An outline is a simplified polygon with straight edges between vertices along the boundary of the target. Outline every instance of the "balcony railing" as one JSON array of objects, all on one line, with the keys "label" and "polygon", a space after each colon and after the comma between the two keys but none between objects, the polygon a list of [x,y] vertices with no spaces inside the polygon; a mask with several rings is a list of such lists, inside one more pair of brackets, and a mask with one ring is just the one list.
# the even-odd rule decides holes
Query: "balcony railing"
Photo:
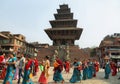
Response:
[{"label": "balcony railing", "polygon": [[111,49],[107,49],[110,50],[120,50],[120,48],[109,48]]},{"label": "balcony railing", "polygon": [[120,55],[110,55],[110,58],[116,59],[120,59]]}]

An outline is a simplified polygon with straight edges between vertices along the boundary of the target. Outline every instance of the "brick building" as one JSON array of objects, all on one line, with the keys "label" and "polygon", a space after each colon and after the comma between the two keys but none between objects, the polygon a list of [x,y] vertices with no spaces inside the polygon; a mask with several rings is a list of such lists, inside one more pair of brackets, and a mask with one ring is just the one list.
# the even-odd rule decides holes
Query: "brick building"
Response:
[{"label": "brick building", "polygon": [[101,60],[103,60],[106,55],[110,57],[111,59],[115,61],[120,60],[120,33],[115,33],[112,35],[107,35],[101,42],[99,46],[99,53],[98,53]]},{"label": "brick building", "polygon": [[34,56],[35,52],[36,53],[34,45],[31,44],[27,42],[25,36],[21,34],[12,34],[8,31],[3,31],[1,32],[0,33],[0,42],[1,48],[0,52],[2,53],[2,52],[6,53],[11,52],[16,52],[14,53],[20,52],[25,54],[29,54],[33,56]]}]

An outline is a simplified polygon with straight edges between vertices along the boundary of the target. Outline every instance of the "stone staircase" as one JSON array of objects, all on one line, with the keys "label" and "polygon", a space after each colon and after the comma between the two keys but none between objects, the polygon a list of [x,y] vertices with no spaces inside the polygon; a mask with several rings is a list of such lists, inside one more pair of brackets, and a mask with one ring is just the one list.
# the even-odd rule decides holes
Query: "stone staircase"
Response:
[{"label": "stone staircase", "polygon": [[54,53],[55,48],[52,46],[51,46],[47,48],[39,48],[38,53],[37,59],[40,61],[46,57],[44,56],[50,56],[50,60],[52,60]]},{"label": "stone staircase", "polygon": [[[89,53],[83,52],[85,51],[81,49],[80,50],[78,46],[69,46],[69,53],[70,61],[74,62],[73,61],[75,57],[76,58],[79,60],[81,60],[81,61],[85,59],[89,59],[90,57]],[[55,50],[57,49],[56,46],[50,46],[47,48],[39,48],[38,53],[37,59],[40,61],[47,55],[50,56],[50,61],[53,61],[54,57]],[[58,52],[59,54],[58,55],[62,61],[63,60],[66,59],[66,50],[63,48],[59,49]]]},{"label": "stone staircase", "polygon": [[70,53],[70,57],[71,61],[75,60],[73,59],[76,58],[81,61],[85,59],[89,59],[90,57],[89,53],[83,52],[85,51],[81,49],[80,50],[78,46],[71,46],[69,47]]},{"label": "stone staircase", "polygon": [[58,55],[61,60],[65,61],[66,53],[66,52],[65,48],[60,48],[58,51]]}]

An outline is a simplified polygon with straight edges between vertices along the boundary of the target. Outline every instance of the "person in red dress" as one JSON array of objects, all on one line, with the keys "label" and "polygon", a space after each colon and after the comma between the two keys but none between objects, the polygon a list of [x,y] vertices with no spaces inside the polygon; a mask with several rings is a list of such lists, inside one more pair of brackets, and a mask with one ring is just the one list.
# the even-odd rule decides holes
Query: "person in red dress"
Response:
[{"label": "person in red dress", "polygon": [[67,72],[65,73],[69,73],[70,69],[70,62],[67,60],[65,63],[66,67],[65,71]]},{"label": "person in red dress", "polygon": [[37,74],[38,70],[38,61],[35,57],[34,59],[34,76]]},{"label": "person in red dress", "polygon": [[39,78],[38,82],[41,84],[48,84],[48,81],[49,73],[48,73],[50,66],[49,56],[47,56],[46,55],[45,60],[42,61],[41,65],[43,66],[43,70]]},{"label": "person in red dress", "polygon": [[5,53],[3,53],[0,57],[0,63],[3,62],[5,55]]},{"label": "person in red dress", "polygon": [[113,61],[112,60],[111,64],[112,76],[116,76],[117,72],[117,66],[115,62]]},{"label": "person in red dress", "polygon": [[100,71],[99,70],[99,62],[95,59],[93,59],[93,65],[94,63],[93,67],[94,71],[93,70],[94,74],[93,72],[93,77],[96,77],[96,72]]},{"label": "person in red dress", "polygon": [[97,65],[96,64],[96,60],[94,58],[93,63],[93,77],[96,77],[96,69]]},{"label": "person in red dress", "polygon": [[31,56],[26,56],[26,61],[24,71],[24,75],[23,79],[22,84],[34,84],[30,76],[31,72],[32,67],[31,69],[32,64],[33,60],[32,62]]},{"label": "person in red dress", "polygon": [[0,68],[1,70],[0,75],[0,79],[4,79],[6,74],[6,68],[7,68],[5,64],[6,62],[6,57],[4,53],[2,53],[4,54],[0,56]]},{"label": "person in red dress", "polygon": [[96,72],[100,71],[99,70],[99,66],[100,66],[98,61],[96,59]]},{"label": "person in red dress", "polygon": [[40,75],[39,80],[38,79],[39,84],[47,84],[48,83],[47,78],[45,75],[45,61],[42,61],[41,64],[43,66],[43,70]]},{"label": "person in red dress", "polygon": [[58,66],[54,67],[54,68],[53,72],[54,70],[53,79],[55,84],[58,82],[61,82],[61,84],[64,84],[64,80],[62,75],[63,67],[63,61],[62,63],[61,58],[60,60],[58,56],[56,56],[56,59],[55,59],[57,63],[55,64]]}]

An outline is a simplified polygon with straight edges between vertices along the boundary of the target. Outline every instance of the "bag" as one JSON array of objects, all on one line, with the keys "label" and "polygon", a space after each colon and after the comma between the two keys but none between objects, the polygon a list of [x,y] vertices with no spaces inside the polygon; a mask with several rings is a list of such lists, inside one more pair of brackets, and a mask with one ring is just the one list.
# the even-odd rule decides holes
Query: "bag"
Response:
[{"label": "bag", "polygon": [[55,68],[59,66],[59,63],[55,62],[54,63],[53,65]]}]

